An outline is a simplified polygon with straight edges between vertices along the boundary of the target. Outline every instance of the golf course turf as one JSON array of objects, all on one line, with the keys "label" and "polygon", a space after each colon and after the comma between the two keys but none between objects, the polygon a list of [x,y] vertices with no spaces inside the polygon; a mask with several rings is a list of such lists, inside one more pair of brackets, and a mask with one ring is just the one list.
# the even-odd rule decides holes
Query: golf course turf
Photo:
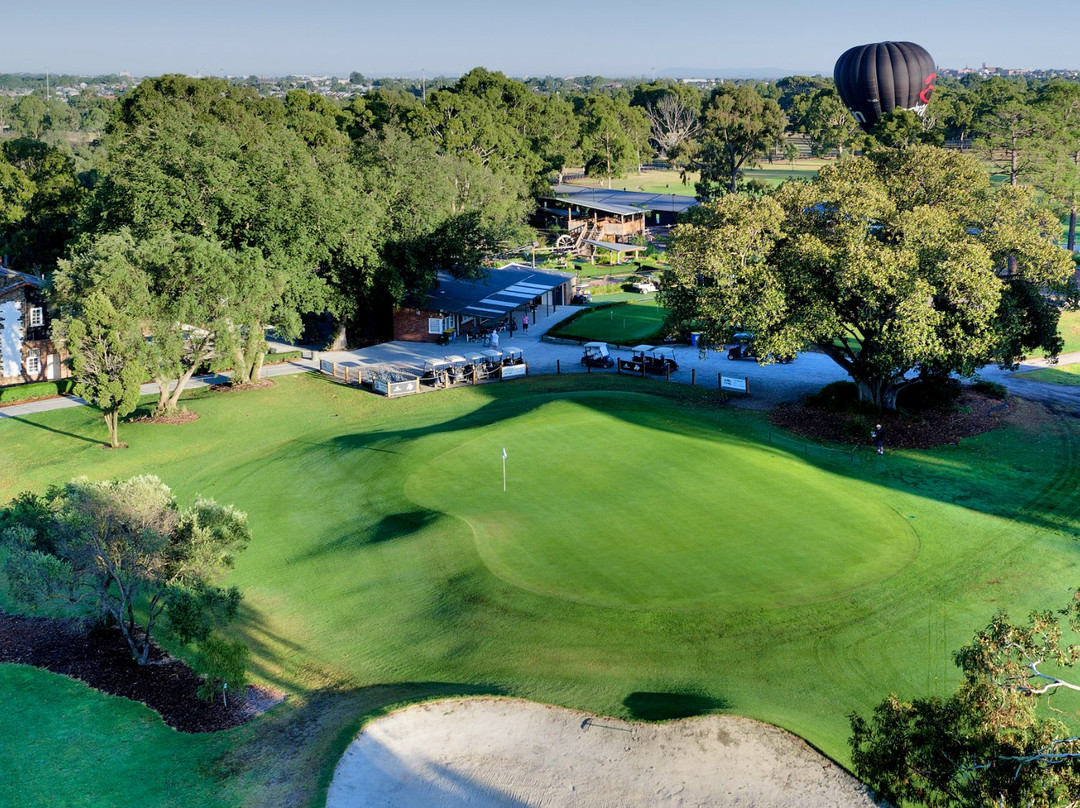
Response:
[{"label": "golf course turf", "polygon": [[[0,487],[5,497],[84,474],[96,479],[158,473],[184,504],[200,493],[248,512],[254,539],[229,577],[246,595],[234,634],[252,646],[252,677],[288,691],[288,701],[247,725],[222,734],[187,736],[166,729],[153,712],[48,673],[13,665],[0,666],[0,692],[8,706],[0,723],[18,777],[0,783],[0,804],[33,804],[41,793],[64,805],[321,805],[336,760],[364,721],[396,704],[450,694],[501,693],[629,718],[663,718],[693,710],[721,709],[784,726],[845,763],[848,712],[868,711],[891,691],[910,696],[946,693],[958,679],[950,657],[999,607],[1019,616],[1034,608],[1057,608],[1079,582],[1077,422],[1020,403],[1006,428],[932,451],[807,458],[770,441],[764,415],[717,406],[714,393],[655,380],[580,373],[386,400],[312,376],[284,377],[268,390],[194,394],[187,404],[202,417],[187,425],[122,424],[126,451],[103,451],[104,426],[95,410],[77,408],[0,421]],[[128,782],[138,770],[159,784],[152,798]],[[1075,714],[1076,698],[1066,693],[1056,705]],[[507,450],[507,492],[502,493],[502,448]]]}]

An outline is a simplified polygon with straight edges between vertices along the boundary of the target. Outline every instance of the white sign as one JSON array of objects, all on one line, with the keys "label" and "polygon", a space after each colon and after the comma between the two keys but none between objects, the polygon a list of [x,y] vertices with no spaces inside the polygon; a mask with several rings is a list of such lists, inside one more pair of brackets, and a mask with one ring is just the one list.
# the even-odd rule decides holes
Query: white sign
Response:
[{"label": "white sign", "polygon": [[745,393],[749,393],[749,381],[747,376],[742,378],[726,376],[721,376],[721,389],[728,389]]},{"label": "white sign", "polygon": [[504,365],[501,369],[501,378],[506,379],[519,377],[523,377],[527,375],[527,365],[523,364],[516,365]]}]

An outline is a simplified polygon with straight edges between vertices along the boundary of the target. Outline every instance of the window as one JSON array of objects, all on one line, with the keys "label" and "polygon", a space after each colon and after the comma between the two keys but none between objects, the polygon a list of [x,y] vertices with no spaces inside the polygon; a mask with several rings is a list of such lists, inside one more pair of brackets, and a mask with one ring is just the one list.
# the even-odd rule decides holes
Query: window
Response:
[{"label": "window", "polygon": [[442,334],[447,331],[452,331],[455,327],[455,322],[454,315],[451,314],[441,318],[428,318],[428,334]]},{"label": "window", "polygon": [[27,354],[25,364],[26,370],[26,374],[32,376],[39,375],[41,371],[40,349],[30,349]]},{"label": "window", "polygon": [[42,307],[32,307],[29,312],[29,327],[40,327],[44,325],[44,313]]}]

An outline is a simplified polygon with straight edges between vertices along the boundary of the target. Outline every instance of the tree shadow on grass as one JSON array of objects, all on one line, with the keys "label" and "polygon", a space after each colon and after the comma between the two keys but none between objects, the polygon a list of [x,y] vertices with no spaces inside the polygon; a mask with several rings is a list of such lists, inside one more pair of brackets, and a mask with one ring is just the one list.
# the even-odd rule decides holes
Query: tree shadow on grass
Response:
[{"label": "tree shadow on grass", "polygon": [[647,721],[659,721],[684,718],[712,713],[729,707],[730,703],[726,699],[691,693],[638,691],[628,694],[623,702],[633,719]]},{"label": "tree shadow on grass", "polygon": [[329,541],[320,543],[293,557],[292,562],[308,561],[342,552],[350,552],[359,548],[376,545],[398,539],[405,539],[427,528],[446,515],[441,512],[424,508],[417,508],[412,510],[385,515],[372,527],[358,529]]},{"label": "tree shadow on grass", "polygon": [[56,434],[97,445],[106,445],[106,441],[91,438],[62,430],[52,427],[15,415],[4,415],[0,414],[0,418],[9,419],[15,421]]}]

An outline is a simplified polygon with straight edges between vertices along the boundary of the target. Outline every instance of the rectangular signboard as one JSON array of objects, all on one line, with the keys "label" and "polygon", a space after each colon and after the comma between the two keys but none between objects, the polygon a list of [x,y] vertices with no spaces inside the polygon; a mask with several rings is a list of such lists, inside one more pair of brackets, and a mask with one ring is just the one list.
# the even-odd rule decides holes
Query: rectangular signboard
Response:
[{"label": "rectangular signboard", "polygon": [[504,365],[501,369],[501,378],[504,379],[523,377],[527,375],[527,365],[523,364],[517,365]]},{"label": "rectangular signboard", "polygon": [[721,389],[726,389],[746,393],[748,393],[749,389],[748,377],[741,377],[721,376]]}]

